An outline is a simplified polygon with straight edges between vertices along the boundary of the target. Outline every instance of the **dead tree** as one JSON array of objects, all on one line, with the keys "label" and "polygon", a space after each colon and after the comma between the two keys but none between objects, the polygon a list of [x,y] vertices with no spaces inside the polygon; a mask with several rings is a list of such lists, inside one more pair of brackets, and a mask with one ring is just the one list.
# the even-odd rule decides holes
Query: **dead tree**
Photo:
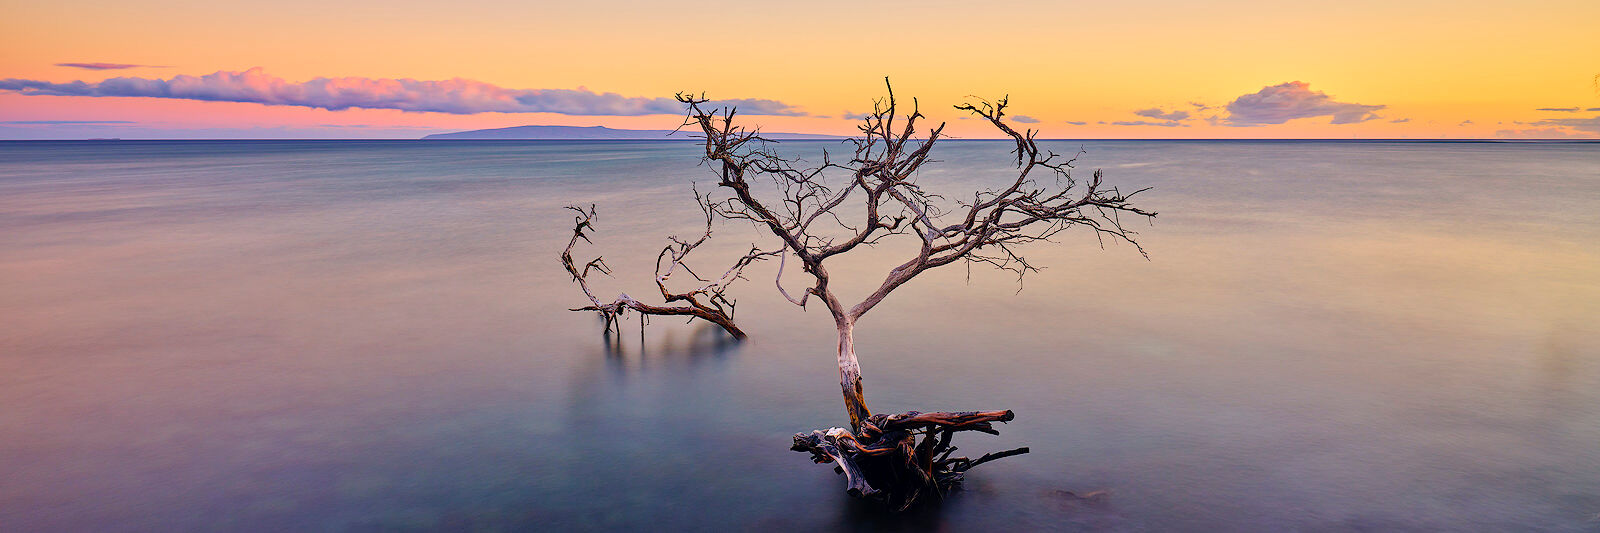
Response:
[{"label": "dead tree", "polygon": [[[667,305],[646,304],[622,292],[610,302],[602,302],[590,288],[588,278],[592,271],[610,275],[612,271],[600,256],[578,268],[571,253],[579,240],[593,244],[588,236],[593,232],[597,211],[593,205],[586,209],[576,206],[566,207],[576,213],[573,234],[560,257],[563,266],[592,304],[571,311],[594,311],[602,317],[607,333],[614,331],[620,334],[619,317],[630,309],[641,315],[641,328],[647,315],[683,316],[705,320],[719,326],[735,339],[742,340],[747,336],[733,321],[735,302],[724,293],[735,280],[742,279],[742,270],[751,263],[773,255],[755,250],[738,259],[722,276],[713,280],[702,279],[684,263],[687,256],[710,238],[715,214],[712,205],[696,192],[695,196],[706,217],[705,230],[692,242],[675,236],[669,237],[670,244],[664,247],[657,257],[654,280],[659,293]],[[668,288],[669,279],[680,270],[702,284],[685,292],[674,292]]]},{"label": "dead tree", "polygon": [[[960,482],[965,471],[987,461],[1028,452],[1026,447],[972,458],[953,457],[952,435],[963,430],[997,434],[992,423],[1013,420],[1012,411],[873,414],[865,402],[860,365],[854,347],[854,329],[861,318],[894,291],[925,271],[952,264],[985,264],[1023,276],[1038,269],[1019,253],[1019,245],[1048,240],[1072,228],[1084,228],[1104,241],[1124,241],[1144,253],[1121,218],[1151,219],[1156,214],[1131,205],[1130,199],[1144,189],[1127,193],[1103,184],[1099,170],[1084,182],[1070,175],[1076,160],[1039,147],[1033,130],[1017,131],[1004,120],[1008,100],[978,101],[956,107],[987,122],[1014,142],[1015,172],[998,186],[951,200],[923,189],[915,181],[935,145],[945,137],[942,122],[919,137],[917,100],[903,116],[891,89],[861,124],[849,158],[836,161],[824,150],[821,163],[812,167],[778,152],[775,142],[735,123],[736,108],[709,108],[705,96],[676,95],[688,110],[682,129],[702,140],[704,160],[728,195],[717,200],[697,194],[709,222],[714,218],[749,222],[778,239],[775,251],[750,250],[723,279],[732,281],[746,264],[777,255],[777,289],[786,300],[804,309],[815,298],[832,316],[838,333],[837,362],[849,429],[837,428],[795,434],[793,450],[809,452],[817,463],[835,463],[852,495],[884,501],[893,509],[905,509],[929,497],[937,498]],[[916,245],[918,252],[888,271],[876,289],[858,302],[848,305],[830,286],[829,258],[898,238]],[[792,259],[810,280],[797,297],[783,286],[783,270]],[[709,312],[691,299],[688,307],[673,314],[694,314],[736,332],[727,315]],[[625,296],[608,305],[591,297],[591,310],[642,309]],[[718,302],[726,284],[712,283],[708,291],[694,292]],[[581,287],[588,267],[580,272],[565,254],[562,259]],[[579,217],[574,244],[593,216]],[[680,244],[674,261],[695,247]]]},{"label": "dead tree", "polygon": [[[1070,174],[1077,160],[1040,148],[1033,130],[1017,131],[1004,120],[1008,99],[970,103],[956,107],[989,123],[1014,142],[1015,174],[1000,185],[951,202],[918,186],[915,179],[938,141],[944,138],[942,123],[918,137],[918,120],[924,118],[915,102],[903,116],[891,88],[862,122],[849,159],[835,162],[825,151],[820,165],[809,168],[778,153],[767,138],[735,123],[736,109],[706,109],[704,96],[677,95],[688,111],[684,127],[703,138],[704,158],[731,196],[708,203],[717,217],[751,222],[779,239],[778,291],[790,302],[804,308],[815,296],[833,317],[838,334],[837,360],[843,397],[851,429],[834,428],[795,435],[794,450],[810,452],[817,462],[834,462],[846,476],[850,494],[881,499],[896,509],[906,509],[926,495],[942,495],[970,468],[987,461],[1028,451],[1024,448],[973,458],[953,457],[952,434],[967,430],[996,433],[991,423],[1011,421],[1011,411],[873,415],[865,402],[860,365],[854,347],[854,329],[859,320],[892,292],[926,270],[957,263],[982,263],[1021,275],[1038,270],[1018,251],[1018,245],[1047,240],[1072,228],[1085,228],[1100,238],[1126,242],[1144,254],[1122,217],[1153,218],[1156,214],[1131,205],[1130,199],[1142,190],[1125,193],[1103,184],[1100,170],[1081,183]],[[917,254],[890,269],[874,291],[855,304],[847,304],[831,289],[827,259],[901,235],[918,245]],[[781,270],[792,255],[811,281],[797,299],[783,287]],[[830,185],[824,177],[831,174],[849,177]],[[758,181],[766,191],[768,199],[757,192]]]}]

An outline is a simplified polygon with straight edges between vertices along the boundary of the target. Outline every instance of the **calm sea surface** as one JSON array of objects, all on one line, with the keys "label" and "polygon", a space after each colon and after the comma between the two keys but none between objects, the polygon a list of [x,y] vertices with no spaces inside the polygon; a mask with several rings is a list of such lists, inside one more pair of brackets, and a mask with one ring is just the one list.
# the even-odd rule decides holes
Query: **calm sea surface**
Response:
[{"label": "calm sea surface", "polygon": [[[826,311],[790,306],[773,289],[773,264],[759,265],[735,292],[750,342],[732,347],[679,320],[652,320],[642,345],[631,317],[619,350],[607,349],[594,316],[566,311],[585,302],[556,262],[572,226],[566,203],[599,203],[599,236],[578,256],[604,255],[618,275],[598,282],[602,293],[653,294],[647,272],[666,236],[696,230],[690,182],[712,183],[692,144],[661,142],[0,142],[0,531],[691,530],[1308,530],[1600,531],[1600,143],[1054,142],[1123,188],[1152,186],[1141,204],[1162,214],[1140,234],[1151,258],[1081,233],[1027,251],[1031,261],[1050,267],[1020,285],[1007,273],[950,266],[900,288],[856,330],[869,405],[876,411],[1014,409],[1018,417],[996,437],[973,433],[956,442],[969,454],[1028,445],[1033,453],[981,466],[942,508],[890,518],[849,500],[838,475],[787,448],[794,432],[845,424]],[[1006,178],[1004,143],[949,142],[921,183],[956,198]],[[830,267],[846,299],[859,299],[906,250],[890,246]],[[715,271],[752,243],[773,244],[746,225],[723,225],[698,264]],[[1060,495],[1110,490],[1099,504]],[[831,143],[785,143],[809,154]]]}]

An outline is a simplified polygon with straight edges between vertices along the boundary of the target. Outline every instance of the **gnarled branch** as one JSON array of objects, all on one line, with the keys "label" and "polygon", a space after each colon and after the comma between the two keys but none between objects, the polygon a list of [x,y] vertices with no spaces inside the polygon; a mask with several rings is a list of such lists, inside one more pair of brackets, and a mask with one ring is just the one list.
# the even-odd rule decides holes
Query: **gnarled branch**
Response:
[{"label": "gnarled branch", "polygon": [[[695,240],[689,241],[673,236],[657,257],[654,280],[661,297],[668,305],[646,304],[622,292],[610,302],[604,302],[595,296],[588,279],[591,271],[609,275],[612,271],[599,256],[579,268],[571,253],[579,240],[590,243],[597,212],[593,204],[587,209],[576,206],[566,207],[576,212],[573,235],[560,257],[563,266],[589,300],[590,305],[571,310],[596,312],[604,319],[607,332],[616,329],[619,317],[629,309],[644,315],[688,316],[716,324],[734,338],[742,340],[748,336],[733,322],[735,302],[724,293],[735,280],[743,279],[742,272],[747,265],[775,254],[754,248],[741,257],[718,278],[711,280],[701,279],[684,262],[687,256],[710,238],[714,216],[710,206],[697,194],[706,216],[705,230]],[[668,288],[669,279],[680,270],[702,284],[690,290],[679,292]]]},{"label": "gnarled branch", "polygon": [[[970,201],[956,201],[952,209],[942,196],[923,190],[914,179],[943,135],[944,123],[926,130],[926,138],[918,138],[918,120],[924,118],[914,98],[900,125],[895,125],[901,105],[890,86],[887,99],[878,102],[859,127],[861,136],[850,141],[855,151],[845,162],[835,162],[825,150],[822,165],[805,169],[799,160],[780,155],[772,146],[776,142],[735,124],[736,108],[704,110],[704,96],[676,95],[689,109],[683,126],[704,140],[704,159],[715,167],[719,185],[732,191],[731,197],[712,203],[719,217],[752,221],[780,239],[784,253],[796,256],[814,282],[798,299],[783,290],[786,299],[803,307],[812,293],[819,296],[838,320],[853,323],[894,290],[926,270],[958,262],[985,264],[1021,275],[1039,270],[1021,254],[1018,245],[1048,240],[1076,226],[1092,231],[1099,237],[1125,242],[1146,253],[1135,239],[1137,233],[1124,224],[1123,215],[1151,219],[1157,214],[1132,205],[1131,199],[1146,188],[1127,193],[1103,185],[1102,172],[1096,169],[1090,180],[1081,183],[1071,174],[1078,156],[1067,157],[1039,147],[1034,130],[1018,131],[1004,120],[1008,99],[974,102],[955,106],[988,122],[1013,141],[1017,173],[1000,188],[975,192]],[[830,292],[824,260],[902,233],[916,236],[921,245],[917,254],[890,270],[876,290],[848,308]],[[779,195],[775,202],[759,197],[752,179],[757,176],[770,177]],[[862,213],[859,218],[839,212],[856,191]],[[825,178],[830,169],[849,174],[849,181],[831,186]],[[830,220],[832,231],[817,225]]]}]

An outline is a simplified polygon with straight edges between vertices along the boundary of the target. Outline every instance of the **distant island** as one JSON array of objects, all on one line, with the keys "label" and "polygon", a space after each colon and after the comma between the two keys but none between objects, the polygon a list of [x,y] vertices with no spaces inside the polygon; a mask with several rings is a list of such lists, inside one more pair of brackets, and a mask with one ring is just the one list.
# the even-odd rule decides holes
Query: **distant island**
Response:
[{"label": "distant island", "polygon": [[[693,140],[686,131],[672,135],[672,130],[644,130],[616,129],[599,126],[586,127],[547,125],[529,125],[426,135],[422,140]],[[775,140],[839,140],[845,137],[827,135],[790,133],[763,133],[764,137]]]}]

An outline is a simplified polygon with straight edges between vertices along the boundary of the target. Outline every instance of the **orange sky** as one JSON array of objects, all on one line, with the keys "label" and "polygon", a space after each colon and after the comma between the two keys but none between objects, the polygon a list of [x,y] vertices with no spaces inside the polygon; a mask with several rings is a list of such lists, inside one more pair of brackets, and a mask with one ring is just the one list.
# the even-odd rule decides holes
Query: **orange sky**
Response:
[{"label": "orange sky", "polygon": [[[125,76],[159,79],[261,69],[293,85],[317,78],[467,79],[506,89],[579,89],[653,99],[687,89],[709,91],[713,97],[773,99],[808,113],[809,117],[751,116],[771,131],[850,133],[845,113],[866,111],[889,75],[901,96],[918,96],[933,119],[955,119],[948,107],[968,96],[1012,95],[1013,113],[1036,119],[1046,138],[1484,138],[1515,135],[1600,137],[1600,3],[1593,0],[1536,2],[1342,2],[1335,4],[1243,2],[1013,2],[978,8],[975,3],[928,0],[913,2],[473,2],[353,1],[193,2],[0,1],[0,79],[61,83]],[[488,112],[459,115],[379,109],[328,110],[289,105],[97,96],[33,96],[0,90],[0,139],[57,132],[101,136],[351,136],[414,137],[436,131],[537,124],[671,128],[678,118],[668,115],[617,116]],[[1225,107],[1244,96],[1296,80],[1305,84],[1296,108],[1279,123],[1242,127],[1245,109]],[[953,120],[949,131],[964,137],[992,136],[979,123]],[[68,62],[158,65],[108,71],[57,66]],[[1180,110],[1189,116],[1173,122],[1134,114],[1150,108],[1163,117]],[[1373,109],[1337,125],[1332,111]],[[122,121],[114,124],[37,124],[58,121]],[[1278,94],[1254,104],[1284,105]]]}]

